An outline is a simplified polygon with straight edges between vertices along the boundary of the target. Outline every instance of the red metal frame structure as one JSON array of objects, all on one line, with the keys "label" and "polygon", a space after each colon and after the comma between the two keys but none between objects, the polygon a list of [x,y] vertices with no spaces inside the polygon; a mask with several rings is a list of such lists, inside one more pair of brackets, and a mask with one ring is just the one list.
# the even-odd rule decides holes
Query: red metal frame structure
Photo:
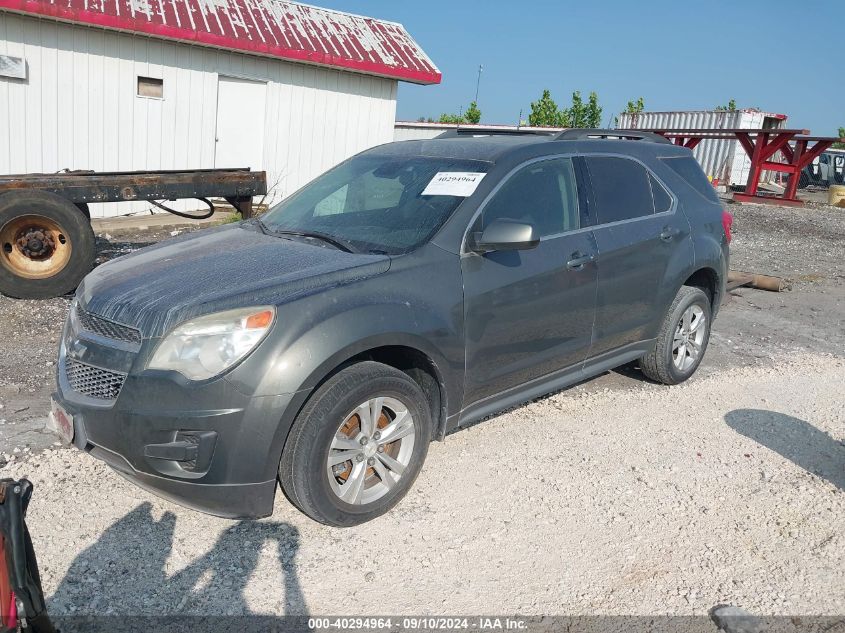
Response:
[{"label": "red metal frame structure", "polygon": [[[809,136],[809,130],[801,129],[648,129],[673,141],[675,144],[693,149],[704,139],[737,139],[751,159],[751,169],[744,193],[734,193],[734,199],[743,202],[767,202],[784,205],[799,206],[803,204],[796,196],[801,171],[836,142],[845,141],[834,137],[817,137]],[[786,173],[790,175],[786,189],[782,197],[758,195],[759,179],[763,171],[776,171]],[[779,150],[788,161],[784,163],[770,161]]]}]

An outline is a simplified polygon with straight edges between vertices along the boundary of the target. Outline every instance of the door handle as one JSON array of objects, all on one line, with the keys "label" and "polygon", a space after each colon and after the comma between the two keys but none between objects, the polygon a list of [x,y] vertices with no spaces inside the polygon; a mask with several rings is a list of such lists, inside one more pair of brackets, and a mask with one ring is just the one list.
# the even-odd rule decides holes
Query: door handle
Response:
[{"label": "door handle", "polygon": [[572,258],[567,263],[567,267],[572,270],[581,270],[585,264],[589,263],[595,260],[595,255],[591,254],[586,255],[577,251],[570,256]]},{"label": "door handle", "polygon": [[663,229],[659,236],[661,240],[668,242],[680,234],[680,230],[666,226]]}]

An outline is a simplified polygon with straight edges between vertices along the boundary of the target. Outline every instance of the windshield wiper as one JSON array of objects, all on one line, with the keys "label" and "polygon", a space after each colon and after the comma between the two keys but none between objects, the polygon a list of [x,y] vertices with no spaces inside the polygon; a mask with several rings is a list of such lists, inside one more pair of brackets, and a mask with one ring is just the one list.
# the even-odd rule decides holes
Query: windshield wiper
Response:
[{"label": "windshield wiper", "polygon": [[355,253],[358,251],[347,243],[329,235],[320,232],[293,230],[271,229],[259,219],[259,224],[265,233],[276,236],[290,236],[308,238],[320,240],[348,253]]}]

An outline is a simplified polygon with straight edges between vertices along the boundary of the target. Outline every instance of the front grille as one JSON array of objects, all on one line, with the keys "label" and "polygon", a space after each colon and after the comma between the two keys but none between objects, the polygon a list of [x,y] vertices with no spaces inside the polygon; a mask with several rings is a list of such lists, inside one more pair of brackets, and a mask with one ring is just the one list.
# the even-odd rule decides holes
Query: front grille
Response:
[{"label": "front grille", "polygon": [[91,397],[104,400],[113,400],[117,398],[126,378],[126,374],[109,371],[88,365],[69,358],[65,362],[65,370],[68,382],[73,390],[81,394]]},{"label": "front grille", "polygon": [[95,315],[77,307],[76,313],[80,326],[85,330],[107,338],[133,344],[140,344],[142,339],[140,331],[131,327],[119,324],[99,316]]}]

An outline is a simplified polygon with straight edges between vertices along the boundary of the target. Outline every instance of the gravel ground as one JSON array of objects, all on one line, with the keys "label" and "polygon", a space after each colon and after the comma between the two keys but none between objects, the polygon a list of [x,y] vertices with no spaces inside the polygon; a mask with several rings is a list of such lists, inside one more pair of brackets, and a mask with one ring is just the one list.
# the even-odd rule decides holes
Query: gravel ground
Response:
[{"label": "gravel ground", "polygon": [[[40,301],[16,300],[0,295],[0,340],[2,344],[0,359],[0,464],[18,458],[23,454],[40,450],[54,444],[55,438],[44,428],[49,407],[49,397],[54,388],[58,342],[71,301],[70,296]],[[147,230],[119,231],[97,235],[98,264],[171,237],[173,231],[167,227]],[[177,232],[192,230],[181,225]]]},{"label": "gravel ground", "polygon": [[717,603],[733,603],[760,614],[845,614],[845,408],[841,396],[845,362],[840,357],[804,354],[763,367],[738,367],[670,389],[646,383],[627,391],[571,389],[503,414],[434,444],[416,487],[394,511],[372,523],[343,531],[319,526],[298,513],[280,495],[272,519],[237,523],[184,510],[138,489],[86,454],[59,449],[5,469],[3,475],[32,477],[37,489],[30,520],[53,613],[188,614],[232,613],[467,614],[486,612],[533,614],[703,614]]},{"label": "gravel ground", "polygon": [[[629,367],[505,413],[433,445],[421,477],[409,496],[390,514],[368,525],[344,531],[317,526],[292,509],[280,494],[273,518],[253,523],[220,520],[177,507],[132,486],[86,455],[57,447],[43,427],[53,380],[55,350],[69,299],[29,302],[0,298],[0,476],[29,476],[37,485],[30,518],[51,610],[57,614],[262,613],[415,613],[702,614],[717,603],[733,603],[762,614],[845,614],[845,412],[841,395],[845,374],[845,211],[816,205],[801,209],[734,204],[735,236],[732,251],[734,269],[787,276],[794,284],[786,294],[740,289],[732,293],[716,321],[707,357],[695,380],[672,389],[650,384]],[[106,259],[168,236],[167,232],[140,231],[119,237],[99,236],[101,258]]]}]

